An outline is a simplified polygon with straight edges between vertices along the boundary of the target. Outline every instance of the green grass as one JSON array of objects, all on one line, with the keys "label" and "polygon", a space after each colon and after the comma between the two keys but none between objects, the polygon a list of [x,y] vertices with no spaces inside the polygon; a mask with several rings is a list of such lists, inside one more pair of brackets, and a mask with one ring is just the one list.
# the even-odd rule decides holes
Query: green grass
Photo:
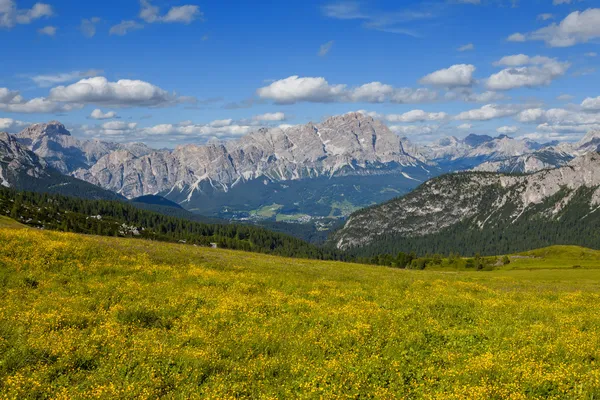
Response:
[{"label": "green grass", "polygon": [[600,268],[600,251],[585,248],[577,246],[553,246],[546,248],[520,253],[511,257],[511,263],[503,268],[508,269],[565,269],[589,268],[596,269]]},{"label": "green grass", "polygon": [[27,228],[27,226],[20,223],[8,217],[2,216],[0,216],[0,228],[12,228],[16,229],[21,228]]},{"label": "green grass", "polygon": [[250,214],[253,215],[266,219],[274,217],[277,213],[283,206],[278,204],[274,204],[270,205],[267,205],[260,208],[256,210],[251,211]]},{"label": "green grass", "polygon": [[[596,399],[600,394],[600,315],[600,269],[526,269],[483,272],[411,271],[362,265],[294,259],[141,240],[88,236],[36,230],[1,228],[0,233],[0,398],[31,399],[35,398],[168,399],[209,398],[312,398],[565,399]],[[567,265],[582,261],[571,248],[557,253],[542,249],[545,265]]]}]

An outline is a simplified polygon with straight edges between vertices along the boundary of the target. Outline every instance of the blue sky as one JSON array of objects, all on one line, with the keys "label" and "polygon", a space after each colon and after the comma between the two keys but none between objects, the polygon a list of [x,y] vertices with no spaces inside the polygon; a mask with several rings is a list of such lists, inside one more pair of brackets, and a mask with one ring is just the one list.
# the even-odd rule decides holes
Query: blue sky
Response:
[{"label": "blue sky", "polygon": [[600,129],[600,88],[597,69],[600,58],[600,3],[590,0],[519,0],[345,1],[291,1],[267,2],[175,0],[68,1],[64,0],[0,0],[0,41],[4,54],[0,69],[0,129],[15,132],[28,123],[59,119],[78,136],[118,141],[143,141],[159,147],[234,138],[264,126],[282,126],[321,120],[332,115],[361,110],[385,121],[395,132],[417,142],[428,142],[447,135],[464,136],[470,133],[503,134],[540,140],[576,140],[590,129]]}]

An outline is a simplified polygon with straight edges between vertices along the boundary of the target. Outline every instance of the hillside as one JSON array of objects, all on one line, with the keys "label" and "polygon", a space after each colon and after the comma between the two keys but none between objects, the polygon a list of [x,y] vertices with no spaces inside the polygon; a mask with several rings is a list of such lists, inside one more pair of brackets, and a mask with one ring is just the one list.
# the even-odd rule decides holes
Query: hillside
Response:
[{"label": "hillside", "polygon": [[256,398],[339,397],[496,399],[505,398],[593,398],[600,394],[598,368],[600,332],[600,317],[598,312],[600,270],[466,272],[460,273],[408,271],[387,268],[280,258],[262,255],[121,238],[98,237],[34,230],[0,228],[0,393],[6,398],[138,398]]},{"label": "hillside", "polygon": [[[314,246],[294,237],[253,226],[238,224],[210,224],[180,217],[141,209],[131,204],[119,201],[90,200],[51,194],[30,192],[20,192],[0,187],[0,215],[9,216],[24,224],[38,228],[80,233],[141,238],[161,241],[178,242],[201,246],[215,246],[226,248],[288,256],[324,259],[337,259],[342,256],[339,252]],[[187,213],[187,211],[175,209],[179,212]]]},{"label": "hillside", "polygon": [[482,254],[504,254],[558,244],[575,244],[593,248],[600,248],[600,235],[597,228],[600,223],[600,154],[590,153],[570,162],[567,166],[552,170],[546,170],[530,175],[510,175],[475,172],[447,175],[431,180],[409,194],[386,203],[359,211],[351,216],[344,227],[334,235],[332,240],[339,249],[351,250],[359,255],[369,255],[402,251],[415,251],[421,254],[458,252],[463,255]]},{"label": "hillside", "polygon": [[124,199],[122,196],[89,183],[63,174],[53,168],[42,158],[30,151],[13,136],[6,133],[0,132],[0,187],[8,187],[23,190],[71,195],[89,199],[98,199],[113,200]]}]

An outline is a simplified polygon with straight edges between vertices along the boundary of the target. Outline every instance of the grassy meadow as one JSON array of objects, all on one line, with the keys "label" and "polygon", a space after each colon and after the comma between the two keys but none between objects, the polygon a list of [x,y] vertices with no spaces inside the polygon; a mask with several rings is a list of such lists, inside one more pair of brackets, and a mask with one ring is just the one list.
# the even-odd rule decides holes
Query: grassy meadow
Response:
[{"label": "grassy meadow", "polygon": [[485,272],[411,271],[382,267],[281,258],[256,254],[138,240],[87,236],[19,228],[7,219],[0,221],[0,399],[82,398],[101,399],[137,398],[144,399],[232,398],[281,399],[299,398],[560,399],[596,399],[600,397],[600,270],[597,255],[578,248],[549,249],[514,260],[505,269]]}]

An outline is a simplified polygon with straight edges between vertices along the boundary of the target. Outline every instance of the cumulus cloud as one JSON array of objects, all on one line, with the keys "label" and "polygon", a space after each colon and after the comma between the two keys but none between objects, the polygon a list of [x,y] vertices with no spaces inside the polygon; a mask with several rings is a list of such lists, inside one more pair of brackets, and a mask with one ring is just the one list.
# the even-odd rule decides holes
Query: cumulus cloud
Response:
[{"label": "cumulus cloud", "polygon": [[318,103],[339,102],[357,102],[380,103],[388,101],[401,104],[433,102],[438,98],[438,92],[423,88],[416,89],[408,88],[398,88],[379,82],[372,82],[351,89],[346,84],[330,84],[324,77],[305,77],[291,76],[291,77],[276,81],[264,87],[257,90],[258,96],[263,99],[268,99],[280,104],[292,104],[300,102],[314,102]]},{"label": "cumulus cloud", "polygon": [[545,27],[527,34],[521,35],[523,40],[542,41],[551,47],[568,47],[573,46],[579,43],[585,43],[589,41],[600,37],[600,8],[591,8],[584,11],[577,11],[573,12],[566,17],[559,23],[553,23]]},{"label": "cumulus cloud", "polygon": [[584,112],[574,110],[570,110],[558,108],[545,110],[538,108],[521,111],[514,119],[524,123],[534,124],[540,124],[536,127],[538,131],[556,133],[564,133],[579,134],[600,128],[600,114],[596,113]]},{"label": "cumulus cloud", "polygon": [[85,36],[89,38],[94,37],[96,33],[96,25],[100,22],[100,18],[97,17],[93,17],[89,19],[82,19],[80,26],[80,29],[84,36]]},{"label": "cumulus cloud", "polygon": [[35,82],[38,86],[43,87],[48,87],[53,86],[57,84],[74,81],[78,79],[98,76],[104,72],[101,70],[96,70],[92,69],[85,71],[75,71],[64,73],[44,75],[39,75],[31,76],[30,79]]},{"label": "cumulus cloud", "polygon": [[571,66],[569,62],[560,62],[555,59],[541,56],[532,57],[522,54],[504,57],[493,64],[497,66],[511,66],[491,76],[486,80],[486,88],[493,90],[507,90],[524,87],[533,87],[550,85],[554,80],[564,75]]},{"label": "cumulus cloud", "polygon": [[189,24],[197,19],[201,19],[203,15],[198,6],[192,5],[174,6],[164,15],[160,15],[160,11],[159,7],[152,5],[151,0],[140,0],[140,5],[141,7],[139,17],[147,23],[155,23],[159,22],[166,23],[178,23]]},{"label": "cumulus cloud", "polygon": [[42,35],[53,37],[56,35],[57,29],[56,27],[52,26],[46,26],[46,27],[39,29],[38,28],[38,33]]},{"label": "cumulus cloud", "polygon": [[52,8],[50,5],[43,3],[35,3],[31,9],[18,9],[15,0],[0,0],[0,27],[5,28],[11,28],[18,24],[29,24],[34,21],[46,17],[51,17],[54,13]]},{"label": "cumulus cloud", "polygon": [[162,106],[171,105],[191,100],[190,98],[178,97],[176,94],[167,92],[159,87],[147,82],[139,80],[120,80],[116,82],[110,82],[104,77],[92,77],[94,78],[83,79],[76,83],[66,86],[59,86],[51,89],[49,97],[51,100],[68,103],[95,104],[118,107],[139,106]]},{"label": "cumulus cloud", "polygon": [[468,123],[464,123],[464,124],[459,125],[458,124],[457,129],[464,130],[468,130],[472,129],[473,125]]},{"label": "cumulus cloud", "polygon": [[116,112],[112,111],[107,112],[105,113],[103,112],[99,109],[94,109],[90,115],[90,118],[98,120],[108,119],[112,119],[117,117],[117,116]]},{"label": "cumulus cloud", "polygon": [[459,113],[454,119],[461,120],[484,121],[511,116],[516,114],[519,112],[519,108],[511,105],[507,105],[487,104],[480,108],[467,111]]},{"label": "cumulus cloud", "polygon": [[600,111],[600,97],[593,98],[591,97],[587,97],[581,104],[581,105],[584,110],[591,111]]},{"label": "cumulus cloud", "polygon": [[538,15],[538,20],[546,21],[554,18],[554,15],[550,13],[543,13]]},{"label": "cumulus cloud", "polygon": [[318,55],[322,57],[326,56],[330,51],[334,43],[334,41],[333,40],[321,45],[319,50]]},{"label": "cumulus cloud", "polygon": [[515,133],[519,130],[517,126],[503,126],[496,129],[497,132],[503,134],[510,134]]},{"label": "cumulus cloud", "polygon": [[470,86],[474,84],[475,82],[473,75],[476,69],[475,65],[465,64],[457,64],[459,65],[454,65],[446,69],[439,70],[425,76],[419,82],[423,84],[446,87],[450,88]]},{"label": "cumulus cloud", "polygon": [[283,112],[276,112],[274,113],[267,113],[259,115],[254,116],[252,119],[255,121],[263,121],[267,122],[278,121],[283,121],[287,118]]},{"label": "cumulus cloud", "polygon": [[276,81],[265,87],[258,89],[257,93],[259,97],[272,100],[280,104],[291,104],[304,101],[311,102],[331,102],[344,93],[346,89],[346,85],[330,85],[325,78],[319,77],[309,77],[289,76],[291,77]]},{"label": "cumulus cloud", "polygon": [[0,103],[0,110],[17,113],[51,113],[66,112],[82,108],[82,105],[78,104],[62,104],[42,97],[29,100],[25,100],[19,95],[10,102],[8,103]]},{"label": "cumulus cloud", "polygon": [[0,103],[9,103],[11,102],[20,96],[18,91],[14,91],[10,90],[7,88],[0,88]]},{"label": "cumulus cloud", "polygon": [[385,119],[390,122],[403,122],[408,123],[430,121],[437,121],[444,120],[449,118],[448,114],[444,112],[426,112],[422,110],[412,110],[403,114],[394,114],[386,115]]},{"label": "cumulus cloud", "polygon": [[24,128],[30,125],[30,123],[12,119],[10,118],[0,118],[0,132],[7,132],[11,133],[22,130]]}]

